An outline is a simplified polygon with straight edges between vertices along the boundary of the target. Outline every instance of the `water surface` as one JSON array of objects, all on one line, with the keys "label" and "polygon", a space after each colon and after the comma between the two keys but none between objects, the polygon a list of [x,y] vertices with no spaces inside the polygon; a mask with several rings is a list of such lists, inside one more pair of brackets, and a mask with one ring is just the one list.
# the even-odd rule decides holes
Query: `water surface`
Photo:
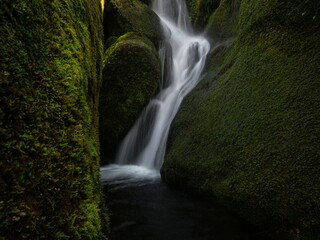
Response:
[{"label": "water surface", "polygon": [[210,203],[204,200],[175,189],[169,188],[166,184],[162,183],[158,172],[141,167],[135,166],[126,166],[112,165],[107,167],[101,168],[101,180],[104,185],[104,190],[111,214],[111,235],[113,240],[203,240],[267,240],[265,233],[236,215],[228,211],[218,204]]}]

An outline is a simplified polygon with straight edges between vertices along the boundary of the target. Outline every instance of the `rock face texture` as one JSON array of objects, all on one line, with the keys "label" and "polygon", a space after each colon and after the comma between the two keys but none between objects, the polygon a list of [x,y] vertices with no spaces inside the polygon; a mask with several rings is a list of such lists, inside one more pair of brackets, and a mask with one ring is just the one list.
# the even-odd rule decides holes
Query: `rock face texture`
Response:
[{"label": "rock face texture", "polygon": [[219,200],[237,211],[245,217],[277,235],[277,239],[319,239],[320,217],[320,153],[319,149],[320,135],[320,67],[320,36],[319,1],[282,2],[277,0],[257,1],[241,0],[221,0],[204,27],[213,47],[203,79],[197,87],[186,99],[172,127],[167,154],[162,171],[162,176],[166,182],[181,186]]},{"label": "rock face texture", "polygon": [[98,103],[98,94],[101,83],[103,50],[102,14],[99,0],[67,0],[41,1],[3,0],[0,4],[0,60],[0,150],[1,154],[0,169],[1,174],[0,185],[0,225],[1,239],[103,239],[102,231],[107,226],[105,214],[99,209],[103,202],[99,181]]},{"label": "rock face texture", "polygon": [[161,67],[156,48],[162,37],[162,31],[159,20],[155,13],[150,10],[147,5],[137,0],[132,1],[126,0],[110,0],[106,2],[104,16],[104,27],[106,51],[104,61],[103,80],[100,97],[100,135],[102,163],[108,163],[114,159],[117,148],[122,140],[151,98],[155,95],[158,83],[161,77]]}]

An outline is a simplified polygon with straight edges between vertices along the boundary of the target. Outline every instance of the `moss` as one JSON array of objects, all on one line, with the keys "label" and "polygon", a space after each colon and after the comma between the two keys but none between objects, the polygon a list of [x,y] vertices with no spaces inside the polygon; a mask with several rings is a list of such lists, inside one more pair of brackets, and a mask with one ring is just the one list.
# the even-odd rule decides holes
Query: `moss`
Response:
[{"label": "moss", "polygon": [[194,24],[196,28],[200,29],[204,28],[211,14],[219,7],[221,0],[187,0],[186,2],[191,20]]},{"label": "moss", "polygon": [[208,64],[208,71],[201,83],[185,101],[173,125],[168,146],[168,152],[162,171],[163,178],[170,183],[179,185],[219,200],[235,210],[251,221],[262,226],[280,239],[319,239],[320,221],[319,217],[320,203],[320,168],[318,162],[320,158],[319,146],[320,128],[319,62],[320,38],[318,15],[319,3],[315,1],[308,1],[285,3],[270,0],[268,1],[242,1],[239,12],[237,37],[231,46],[227,43],[217,48]]},{"label": "moss", "polygon": [[204,31],[205,35],[213,42],[219,41],[234,37],[236,33],[237,29],[238,17],[240,4],[240,0],[188,0],[187,3],[190,14],[191,19],[195,27],[199,31]]},{"label": "moss", "polygon": [[146,38],[133,33],[127,33],[119,38],[108,50],[105,55],[105,67],[103,75],[103,82],[101,90],[100,103],[100,135],[102,160],[106,162],[112,158],[118,145],[138,117],[144,107],[155,93],[157,84],[160,80],[160,62],[155,48],[151,42]]},{"label": "moss", "polygon": [[[99,182],[99,144],[97,132],[98,124],[98,99],[102,70],[102,17],[100,1],[88,1],[56,0],[45,3],[39,1],[5,0],[0,3],[0,32],[3,37],[0,40],[0,85],[1,99],[0,123],[1,181],[0,205],[1,235],[6,239],[38,239],[42,238],[63,239],[103,239],[101,228],[106,224],[104,214],[98,209],[102,203],[102,195]],[[85,204],[91,206],[84,208]]]},{"label": "moss", "polygon": [[238,0],[221,0],[219,7],[211,14],[205,27],[205,32],[207,36],[215,41],[221,41],[221,39],[226,39],[234,37],[238,26],[237,23],[239,11],[240,1]]},{"label": "moss", "polygon": [[150,1],[126,0],[108,0],[105,5],[104,20],[104,29],[106,54],[105,55],[105,67],[103,75],[103,86],[101,90],[100,105],[100,134],[102,163],[107,163],[111,161],[120,142],[138,117],[143,108],[154,94],[160,77],[160,65],[156,48],[163,37],[159,17],[145,5]]},{"label": "moss", "polygon": [[104,18],[104,28],[105,40],[112,36],[120,37],[120,36],[129,32],[135,32],[148,38],[155,44],[157,45],[160,39],[162,39],[162,30],[158,16],[145,4],[138,0],[108,0],[105,5]]}]

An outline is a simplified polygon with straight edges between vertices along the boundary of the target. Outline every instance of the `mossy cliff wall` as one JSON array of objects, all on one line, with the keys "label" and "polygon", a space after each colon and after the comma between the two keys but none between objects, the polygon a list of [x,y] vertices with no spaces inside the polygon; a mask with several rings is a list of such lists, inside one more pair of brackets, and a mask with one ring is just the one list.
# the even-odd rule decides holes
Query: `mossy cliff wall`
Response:
[{"label": "mossy cliff wall", "polygon": [[[181,186],[219,200],[237,211],[252,222],[262,225],[267,230],[279,232],[276,239],[306,239],[313,240],[320,239],[320,121],[320,67],[320,30],[319,1],[284,2],[276,0],[236,1],[222,0],[218,8],[211,16],[206,28],[214,48],[208,61],[204,77],[197,87],[186,99],[174,122],[169,139],[167,155],[162,170],[163,179],[167,182]],[[217,32],[212,33],[209,26],[217,26],[221,23],[228,23],[227,19],[234,19],[229,36],[221,34],[218,27]]]},{"label": "mossy cliff wall", "polygon": [[161,38],[161,29],[159,20],[155,13],[150,10],[147,5],[137,0],[132,1],[126,0],[110,0],[106,2],[104,16],[104,27],[106,50],[104,61],[103,80],[100,97],[100,132],[101,152],[102,164],[107,163],[114,159],[117,147],[128,132],[146,105],[155,93],[161,75],[160,62],[157,52],[156,47]]},{"label": "mossy cliff wall", "polygon": [[1,174],[0,187],[0,239],[103,239],[102,230],[106,228],[106,219],[100,209],[102,198],[99,177],[98,105],[98,93],[101,82],[103,49],[102,14],[99,0],[63,0],[43,1],[3,0],[0,4],[0,107],[0,170]]}]

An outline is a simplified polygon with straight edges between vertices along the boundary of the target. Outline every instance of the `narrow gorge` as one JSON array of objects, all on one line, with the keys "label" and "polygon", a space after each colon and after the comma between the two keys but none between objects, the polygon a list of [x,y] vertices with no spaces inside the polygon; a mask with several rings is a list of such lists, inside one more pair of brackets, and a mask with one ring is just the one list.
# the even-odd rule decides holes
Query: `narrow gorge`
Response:
[{"label": "narrow gorge", "polygon": [[[319,49],[319,3],[315,1],[306,1],[287,3],[274,0],[262,1],[237,0],[205,1],[191,1],[186,1],[196,33],[204,34],[211,46],[200,82],[183,101],[169,132],[168,141],[163,148],[166,152],[161,170],[161,179],[171,186],[203,196],[211,201],[220,203],[262,229],[268,235],[276,239],[318,239],[319,233],[319,130]],[[161,42],[165,40],[166,29],[162,30],[162,35],[157,36],[138,20],[131,19],[134,11],[141,12],[142,6],[138,1],[134,1],[124,9],[124,1],[111,1],[112,8],[110,15],[115,14],[119,24],[110,28],[107,43],[118,33],[114,29],[125,29],[123,35],[127,31],[137,33],[150,40],[156,48],[161,49]],[[114,144],[124,138],[118,159],[127,159],[122,155],[133,156],[130,160],[122,160],[132,164],[135,158],[139,159],[136,164],[143,165],[144,154],[136,150],[146,145],[139,135],[139,141],[132,141],[132,132],[139,128],[139,121],[127,137],[119,130],[113,139],[112,148],[106,155],[106,162],[113,162],[117,158]],[[144,18],[149,17],[148,23],[154,23],[154,29],[161,29],[154,15],[146,10]],[[126,176],[139,172],[150,179],[154,174],[130,167]],[[161,77],[168,78],[169,66],[165,64],[166,74],[154,74],[154,82],[161,82]],[[124,101],[117,104],[111,100],[124,116],[128,116],[123,108],[128,102],[125,96]],[[152,114],[145,117],[143,128],[153,125]],[[119,177],[120,168],[113,166],[114,174],[110,174],[108,178]],[[161,159],[161,151],[145,154],[152,159],[154,154]],[[109,124],[109,130],[119,126],[119,118],[115,118],[115,125]],[[118,75],[106,77],[115,84]],[[108,92],[114,97],[117,91],[109,88]],[[129,114],[139,105],[132,103]],[[136,63],[133,61],[127,61],[128,68]],[[130,121],[132,127],[139,114]],[[146,89],[138,80],[136,86],[142,85],[141,89]],[[154,85],[150,90],[156,96]],[[147,101],[143,104],[148,110],[149,106]],[[143,98],[138,93],[136,100]],[[106,73],[112,57],[106,66]],[[142,135],[148,135],[143,129]],[[126,147],[133,150],[127,152]],[[128,133],[131,128],[126,127]],[[161,144],[154,145],[161,148]]]},{"label": "narrow gorge", "polygon": [[27,239],[84,239],[205,240],[320,240],[320,6],[317,0],[282,1],[274,0],[55,0],[48,2],[33,0],[1,0],[0,8],[0,240]]}]

